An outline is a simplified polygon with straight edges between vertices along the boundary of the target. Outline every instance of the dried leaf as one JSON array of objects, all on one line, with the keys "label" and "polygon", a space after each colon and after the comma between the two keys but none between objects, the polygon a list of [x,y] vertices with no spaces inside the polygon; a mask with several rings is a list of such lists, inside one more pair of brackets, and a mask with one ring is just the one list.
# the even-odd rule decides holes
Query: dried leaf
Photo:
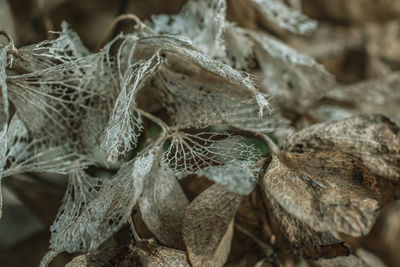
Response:
[{"label": "dried leaf", "polygon": [[256,11],[254,8],[254,6],[249,4],[249,0],[227,0],[227,18],[228,20],[233,22],[239,26],[239,27],[247,29],[252,29],[257,28],[257,16]]},{"label": "dried leaf", "polygon": [[50,229],[52,233],[50,241],[52,249],[58,251],[76,252],[79,251],[93,251],[122,226],[130,216],[132,209],[142,192],[144,179],[148,176],[154,162],[157,149],[151,149],[145,151],[139,156],[122,166],[117,173],[110,180],[90,177],[84,171],[80,170],[73,171],[69,177],[69,185],[55,222]]},{"label": "dried leaf", "polygon": [[65,267],[101,267],[116,266],[120,267],[141,266],[139,257],[130,250],[129,247],[111,247],[104,249],[95,251],[91,253],[83,254],[74,258]]},{"label": "dried leaf", "polygon": [[326,71],[323,67],[312,58],[293,49],[277,39],[262,32],[248,31],[250,38],[254,40],[256,57],[260,65],[264,77],[264,81],[263,85],[268,93],[272,95],[280,106],[290,109],[303,108],[308,107],[326,91],[332,88],[335,83],[333,76]]},{"label": "dried leaf", "polygon": [[[233,164],[245,166],[249,166],[261,156],[260,151],[252,145],[247,145],[242,137],[233,135],[226,133],[202,132],[193,134],[182,132],[176,132],[169,139],[170,143],[163,156],[162,163],[169,167],[177,177],[182,177],[188,174],[195,173],[205,168],[216,165]],[[214,168],[215,176],[217,174]],[[210,174],[210,171],[205,171]],[[224,183],[223,180],[218,180]]]},{"label": "dried leaf", "polygon": [[143,86],[146,80],[152,76],[161,62],[161,57],[157,54],[147,61],[138,62],[130,66],[122,79],[122,88],[116,101],[111,115],[101,140],[101,150],[106,156],[107,162],[115,162],[120,155],[125,155],[131,149],[137,146],[139,136],[143,129],[141,116],[131,110],[135,103],[135,97],[137,93]]},{"label": "dried leaf", "polygon": [[228,23],[225,21],[226,5],[226,0],[201,0],[199,1],[189,0],[182,9],[178,15],[158,15],[152,17],[152,28],[156,34],[177,34],[186,36],[192,40],[194,46],[203,53],[211,57],[224,58],[225,56],[225,45],[222,37],[225,26]]},{"label": "dried leaf", "polygon": [[[228,94],[231,98],[235,97],[253,103],[257,103],[260,108],[260,112],[268,107],[268,103],[263,96],[256,88],[256,82],[254,78],[247,73],[236,70],[227,65],[212,59],[207,56],[202,54],[194,49],[191,45],[189,40],[185,38],[178,38],[175,36],[162,36],[143,38],[138,41],[135,53],[133,58],[145,58],[152,54],[156,51],[160,51],[160,55],[165,56],[168,69],[176,73],[183,74],[190,77],[195,84],[197,80],[202,82],[205,92],[209,86],[210,91]],[[204,79],[207,79],[207,86],[203,83]],[[178,76],[180,79],[182,76]]]},{"label": "dried leaf", "polygon": [[[360,48],[364,45],[363,34],[361,29],[356,25],[346,25],[346,26],[321,22],[313,35],[309,38],[305,38],[301,36],[290,36],[289,43],[292,46],[303,53],[310,56],[319,62],[329,62],[329,59],[339,58],[349,52],[351,53]],[[324,64],[332,74],[331,64]]]},{"label": "dried leaf", "polygon": [[271,134],[278,139],[278,144],[280,144],[291,134],[293,134],[295,129],[290,125],[292,123],[277,112],[270,113],[268,117],[265,116],[261,118],[257,116],[257,108],[254,106],[247,106],[245,105],[236,110],[232,111],[230,118],[225,118],[223,124],[227,124],[229,126],[254,132],[258,132],[267,133]]},{"label": "dried leaf", "polygon": [[4,162],[6,167],[2,176],[9,176],[26,172],[41,172],[66,174],[73,169],[88,167],[89,162],[86,157],[75,152],[69,144],[65,142],[60,142],[60,140],[54,140],[53,133],[44,133],[39,137],[34,138],[30,135],[25,123],[15,114],[10,123],[7,133],[7,148]]},{"label": "dried leaf", "polygon": [[322,151],[338,150],[353,154],[361,158],[370,171],[375,174],[394,181],[400,181],[400,130],[397,125],[393,123],[384,116],[370,114],[372,115],[360,115],[336,121],[317,124],[306,128],[296,133],[288,138],[284,146],[287,150],[297,152],[311,151],[315,150]]},{"label": "dried leaf", "polygon": [[152,242],[146,242],[139,244],[132,249],[137,252],[143,265],[143,266],[154,267],[159,267],[157,266],[164,267],[174,266],[181,267],[189,267],[190,265],[187,258],[188,257],[186,252],[179,250],[162,246],[157,245]]},{"label": "dried leaf", "polygon": [[[245,30],[232,24],[228,24],[224,31],[224,38],[226,49],[226,57],[223,61],[234,68],[238,70],[244,70],[255,69],[257,65],[256,63],[254,49],[253,41],[248,37]],[[233,2],[238,2],[237,0]]]},{"label": "dried leaf", "polygon": [[371,267],[362,260],[356,256],[352,255],[348,255],[350,256],[343,256],[330,259],[323,259],[323,258],[316,261],[310,262],[310,265],[314,267],[343,267],[347,266],[362,267]]},{"label": "dried leaf", "polygon": [[[228,86],[225,80],[211,86],[204,83],[204,78],[197,75],[198,80],[189,76],[164,69],[161,70],[156,77],[155,85],[158,89],[157,93],[161,103],[167,110],[174,124],[182,128],[188,128],[193,127],[202,128],[211,125],[220,124],[223,120],[232,116],[232,111],[241,108],[239,107],[253,101],[253,106],[256,99],[251,100],[248,96],[244,96],[234,95],[229,88],[224,92],[218,91]],[[257,112],[254,117],[259,118]],[[213,109],[212,113],[208,112]]]},{"label": "dried leaf", "polygon": [[187,256],[185,252],[174,249],[161,246],[146,241],[135,246],[123,247],[110,247],[106,249],[96,251],[92,253],[84,254],[74,258],[74,259],[65,266],[70,267],[104,267],[113,266],[124,267],[139,266],[156,267],[160,266],[162,267],[175,266],[180,267],[189,266],[186,260]]},{"label": "dried leaf", "polygon": [[236,194],[228,192],[225,188],[216,184],[210,187],[200,194],[186,209],[183,221],[183,237],[189,256],[189,258],[193,266],[222,266],[227,259],[230,249],[230,244],[232,236],[233,226],[233,219],[236,213],[239,208],[242,197]]},{"label": "dried leaf", "polygon": [[271,23],[275,24],[279,27],[294,33],[302,34],[304,35],[309,34],[315,30],[317,26],[317,22],[310,19],[299,11],[290,7],[282,0],[251,0],[255,6],[255,8],[262,16],[263,21],[267,23]]},{"label": "dried leaf", "polygon": [[374,222],[379,205],[378,199],[380,198],[375,179],[364,165],[360,159],[349,154],[341,152],[314,152],[299,154],[291,154],[283,151],[280,159],[274,156],[262,181],[262,186],[267,198],[273,199],[286,211],[307,224],[313,229],[320,232],[330,231],[334,234],[340,232],[355,236],[367,235]]},{"label": "dried leaf", "polygon": [[326,93],[322,101],[313,108],[311,112],[317,118],[324,121],[334,120],[364,113],[372,113],[383,114],[398,124],[400,124],[400,117],[398,111],[398,104],[400,100],[400,73],[395,72],[383,78],[370,80],[350,85],[338,87]]},{"label": "dried leaf", "polygon": [[59,35],[56,39],[43,41],[37,44],[29,45],[18,49],[18,56],[15,60],[13,66],[18,69],[22,70],[25,72],[33,72],[46,69],[56,65],[68,63],[82,57],[88,56],[91,54],[88,50],[82,43],[77,34],[70,29],[68,24],[64,21],[61,25],[61,32],[54,32]]},{"label": "dried leaf", "polygon": [[276,239],[276,243],[275,246],[282,250],[290,249],[313,248],[323,246],[336,244],[340,241],[327,231],[319,232],[321,231],[316,231],[306,223],[288,211],[275,200],[267,194],[264,195],[264,200],[268,209],[272,230]]},{"label": "dried leaf", "polygon": [[256,170],[249,165],[249,162],[236,162],[218,166],[211,166],[201,169],[195,173],[200,176],[204,176],[213,181],[224,186],[231,192],[239,194],[244,195],[251,193],[256,183],[257,175]]},{"label": "dried leaf", "polygon": [[[120,36],[122,43],[118,51],[118,65],[122,83],[122,89],[116,103],[109,123],[102,140],[102,150],[106,152],[109,161],[115,160],[118,156],[123,155],[135,145],[139,133],[142,128],[139,114],[134,113],[131,109],[135,102],[135,96],[138,90],[145,87],[151,87],[153,93],[157,96],[168,112],[173,121],[173,125],[182,128],[198,127],[198,128],[220,123],[225,117],[229,117],[233,109],[245,103],[259,106],[259,115],[263,115],[263,110],[269,108],[267,99],[256,89],[254,78],[248,74],[234,70],[229,66],[214,60],[196,51],[185,38],[165,35],[139,38],[134,35]],[[138,62],[133,65],[129,62]],[[203,82],[208,79],[207,85]]]},{"label": "dried leaf", "polygon": [[185,208],[189,203],[181,187],[175,177],[168,172],[167,167],[161,164],[155,164],[147,179],[144,184],[142,195],[139,201],[140,210],[144,222],[151,232],[164,244],[170,247],[180,248],[184,248],[181,231],[182,227],[182,222]]},{"label": "dried leaf", "polygon": [[[6,73],[7,59],[8,57],[7,52],[10,49],[8,45],[0,47],[0,86],[1,90],[0,103],[0,129],[1,127],[0,134],[0,189],[1,191],[1,179],[3,175],[3,171],[7,146],[7,135],[6,137],[7,132],[9,113],[8,107],[9,108],[7,87],[6,80]],[[2,195],[0,191],[0,219],[2,215]]]}]

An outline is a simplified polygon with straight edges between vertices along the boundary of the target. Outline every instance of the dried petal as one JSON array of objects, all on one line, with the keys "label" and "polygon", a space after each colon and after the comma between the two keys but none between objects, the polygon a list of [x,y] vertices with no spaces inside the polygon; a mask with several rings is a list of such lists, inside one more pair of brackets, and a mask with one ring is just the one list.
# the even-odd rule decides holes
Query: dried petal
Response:
[{"label": "dried petal", "polygon": [[8,176],[26,172],[41,172],[66,174],[70,172],[71,170],[88,166],[90,162],[86,157],[75,152],[71,146],[65,139],[63,143],[58,140],[54,140],[53,133],[44,133],[39,137],[35,138],[31,136],[24,122],[16,115],[13,116],[7,131],[7,148],[4,160],[6,167],[2,176]]},{"label": "dried petal", "polygon": [[82,57],[90,55],[88,49],[83,44],[77,34],[70,29],[68,24],[64,21],[61,25],[61,32],[58,32],[59,36],[53,40],[48,40],[35,44],[23,47],[18,50],[18,55],[13,64],[14,68],[21,69],[25,72],[32,72],[46,69],[53,66],[70,62]]},{"label": "dried petal", "polygon": [[93,251],[122,226],[127,220],[142,191],[144,179],[148,176],[155,159],[156,150],[146,150],[139,156],[128,163],[124,164],[117,173],[110,180],[90,177],[83,171],[78,170],[71,173],[69,180],[69,185],[55,222],[51,227],[52,236],[50,241],[52,250],[73,252],[82,251]]},{"label": "dried petal", "polygon": [[282,152],[281,158],[274,156],[262,181],[262,186],[267,198],[272,198],[286,211],[307,224],[313,229],[320,232],[330,231],[334,234],[340,232],[355,236],[359,236],[367,234],[374,223],[379,205],[378,199],[380,198],[375,179],[364,165],[360,159],[349,154],[341,152],[315,152],[299,154],[293,154]]},{"label": "dried petal", "polygon": [[113,110],[101,140],[101,150],[106,156],[108,162],[115,162],[120,155],[125,155],[131,149],[136,147],[140,133],[143,129],[141,116],[131,110],[134,105],[135,107],[135,98],[137,93],[143,86],[147,79],[148,79],[153,75],[161,61],[160,55],[156,55],[146,61],[140,61],[130,66],[122,79],[122,89],[117,99]]},{"label": "dried petal", "polygon": [[254,40],[256,57],[264,74],[264,86],[269,93],[275,98],[279,105],[289,109],[295,109],[301,107],[305,108],[312,104],[317,99],[326,91],[332,88],[335,83],[333,76],[326,71],[323,67],[312,58],[298,52],[277,39],[273,37],[260,32],[248,31],[249,36]]},{"label": "dried petal", "polygon": [[156,34],[177,34],[186,36],[192,40],[194,46],[203,53],[212,57],[225,58],[225,46],[222,37],[225,26],[226,0],[201,0],[199,1],[189,0],[178,15],[158,15],[152,17],[152,28]]},{"label": "dried petal", "polygon": [[154,267],[167,267],[171,266],[184,267],[188,267],[190,266],[187,259],[187,253],[183,251],[175,249],[157,245],[152,242],[144,242],[131,249],[139,255],[141,262],[143,266]]},{"label": "dried petal", "polygon": [[344,266],[365,267],[370,267],[370,265],[369,265],[362,260],[356,256],[352,255],[348,255],[350,256],[343,256],[330,259],[321,259],[311,262],[311,266],[320,267],[340,267]]},{"label": "dried petal", "polygon": [[182,222],[185,208],[189,203],[183,191],[175,177],[168,172],[167,167],[162,164],[155,164],[147,179],[144,184],[142,196],[139,200],[139,205],[143,220],[149,229],[162,243],[171,247],[180,248],[184,248],[181,231],[182,227]]},{"label": "dried petal", "polygon": [[294,249],[309,248],[336,244],[340,241],[336,238],[328,231],[322,232],[315,231],[306,223],[289,212],[282,206],[265,190],[264,200],[266,204],[271,222],[271,227],[276,238],[275,244],[278,248],[283,250],[290,249]]},{"label": "dried petal", "polygon": [[164,152],[164,156],[162,162],[172,170],[177,176],[182,177],[187,174],[194,173],[200,170],[214,165],[235,164],[241,163],[249,165],[260,157],[260,151],[253,146],[245,143],[243,138],[226,133],[202,132],[196,134],[192,134],[183,132],[177,132],[172,135],[170,139],[170,143],[167,150]]},{"label": "dried petal", "polygon": [[159,267],[157,266],[166,267],[172,266],[183,267],[189,266],[186,260],[187,256],[185,252],[161,246],[146,241],[138,244],[134,248],[133,246],[125,247],[111,247],[91,253],[80,255],[67,264],[66,267],[105,267],[112,266],[125,267],[138,266]]},{"label": "dried petal", "polygon": [[224,186],[231,192],[243,195],[246,195],[252,192],[256,182],[257,177],[256,170],[249,165],[249,162],[239,162],[229,163],[224,165],[218,166],[212,166],[204,168],[195,173],[200,176],[204,176],[213,181]]},{"label": "dried petal", "polygon": [[284,147],[290,151],[299,152],[318,150],[327,151],[334,149],[346,152],[360,157],[371,172],[378,175],[394,181],[399,181],[400,177],[400,130],[397,125],[393,123],[385,117],[381,115],[369,114],[371,115],[360,115],[336,121],[317,124],[306,128],[289,137],[286,141]]},{"label": "dried petal", "polygon": [[271,22],[275,24],[279,27],[287,30],[291,32],[306,35],[304,34],[309,34],[315,30],[317,26],[317,22],[310,19],[299,11],[300,10],[293,9],[286,5],[285,1],[281,0],[251,0],[255,5],[256,10],[262,15],[262,19],[267,22]]},{"label": "dried petal", "polygon": [[230,242],[232,237],[233,225],[232,221],[236,213],[239,208],[242,196],[228,192],[224,187],[215,184],[204,191],[186,208],[183,223],[183,237],[186,245],[190,260],[193,266],[202,266],[206,265],[215,266],[222,266],[227,259],[230,249]]}]

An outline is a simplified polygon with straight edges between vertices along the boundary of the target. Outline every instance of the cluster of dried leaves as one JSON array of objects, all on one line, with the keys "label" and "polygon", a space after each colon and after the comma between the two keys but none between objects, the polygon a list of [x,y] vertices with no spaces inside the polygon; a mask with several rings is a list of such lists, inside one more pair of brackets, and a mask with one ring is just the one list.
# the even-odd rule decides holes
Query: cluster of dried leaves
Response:
[{"label": "cluster of dried leaves", "polygon": [[[50,40],[16,48],[11,36],[3,32],[7,40],[0,48],[1,127],[0,140],[1,173],[6,185],[32,210],[51,224],[50,251],[41,259],[41,266],[46,266],[63,251],[75,256],[66,266],[394,266],[400,261],[398,253],[400,235],[400,135],[398,111],[400,75],[395,72],[400,60],[392,49],[379,50],[383,42],[390,46],[398,40],[391,40],[398,23],[394,18],[400,13],[399,1],[371,2],[371,10],[379,10],[376,17],[369,16],[363,1],[188,0],[177,14],[155,15],[143,21],[134,15],[123,15],[116,18],[95,51],[90,51],[65,21]],[[18,175],[32,172],[68,175],[68,185],[55,219],[49,210],[58,206],[46,202],[57,197],[54,188],[19,179]],[[45,8],[42,1],[39,7],[45,28],[51,24],[54,6]],[[369,58],[366,66],[351,66],[352,57],[361,51]],[[124,20],[133,21],[132,25],[119,34],[118,23]],[[300,11],[301,4],[307,13],[323,22],[319,25]]]}]

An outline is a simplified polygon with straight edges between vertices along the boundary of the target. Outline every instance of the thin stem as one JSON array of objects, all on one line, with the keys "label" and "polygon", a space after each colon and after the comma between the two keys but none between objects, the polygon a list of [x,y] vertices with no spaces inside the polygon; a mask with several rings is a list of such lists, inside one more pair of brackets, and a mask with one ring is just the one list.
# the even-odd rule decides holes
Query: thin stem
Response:
[{"label": "thin stem", "polygon": [[269,136],[263,133],[259,132],[255,132],[255,137],[257,137],[265,143],[266,143],[270,150],[272,154],[279,156],[281,153],[281,152],[278,146],[273,142]]},{"label": "thin stem", "polygon": [[133,237],[136,243],[141,242],[144,240],[140,237],[135,228],[131,217],[128,218],[128,224],[129,222],[130,229],[133,235]]},{"label": "thin stem", "polygon": [[13,49],[15,47],[14,44],[13,38],[5,31],[1,30],[0,33],[0,35],[2,35],[7,39]]},{"label": "thin stem", "polygon": [[274,251],[272,247],[259,239],[254,235],[250,232],[239,225],[240,224],[235,223],[234,227],[241,232],[247,236],[254,242],[260,246],[263,250],[265,252],[266,256],[270,256],[274,254]]},{"label": "thin stem", "polygon": [[48,12],[47,11],[45,5],[44,0],[37,0],[36,3],[40,12],[42,17],[42,21],[46,32],[47,37],[50,39],[51,35],[51,33],[53,30],[53,24]]},{"label": "thin stem", "polygon": [[112,36],[116,26],[119,22],[126,20],[132,20],[137,23],[136,24],[136,28],[140,27],[139,31],[144,31],[150,34],[154,33],[153,32],[150,28],[143,24],[142,22],[136,15],[132,14],[124,14],[117,16],[110,25],[106,31],[106,32],[101,40],[98,44],[94,52],[98,52],[107,42],[111,37]]},{"label": "thin stem", "polygon": [[[20,55],[19,55],[17,50],[14,44],[13,38],[5,31],[0,31],[0,35],[3,35],[8,41],[11,47],[7,52],[8,55],[12,55],[17,57],[23,60]],[[13,63],[14,59],[12,56],[8,58],[9,60],[8,64],[7,62],[7,67],[12,68]]]},{"label": "thin stem", "polygon": [[157,117],[137,107],[132,107],[133,110],[139,113],[145,117],[149,119],[160,126],[164,132],[166,132],[170,133],[171,131],[170,127],[167,124]]}]

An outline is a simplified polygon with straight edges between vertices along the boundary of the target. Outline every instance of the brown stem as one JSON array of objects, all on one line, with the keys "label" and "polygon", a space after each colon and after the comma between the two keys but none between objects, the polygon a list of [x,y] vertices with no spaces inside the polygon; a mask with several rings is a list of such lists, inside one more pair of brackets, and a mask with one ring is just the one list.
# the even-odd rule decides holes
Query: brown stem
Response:
[{"label": "brown stem", "polygon": [[8,41],[13,48],[14,48],[14,42],[12,37],[5,31],[1,30],[0,33],[0,35],[3,35]]},{"label": "brown stem", "polygon": [[9,55],[11,55],[11,57],[8,58],[9,60],[8,64],[7,62],[7,67],[12,68],[14,58],[12,56],[15,56],[22,60],[23,60],[21,56],[18,54],[18,50],[16,48],[14,44],[13,38],[5,31],[0,31],[0,35],[3,35],[8,41],[11,47],[12,48],[7,51],[8,56]]},{"label": "brown stem", "polygon": [[129,222],[130,229],[133,235],[133,237],[136,243],[141,242],[144,240],[140,237],[135,228],[131,217],[128,218],[128,224]]},{"label": "brown stem", "polygon": [[144,25],[142,22],[136,15],[132,14],[123,14],[118,16],[117,16],[110,25],[106,31],[106,32],[101,40],[96,47],[95,52],[98,52],[107,42],[111,37],[112,36],[116,26],[119,22],[126,20],[132,20],[136,23],[136,27],[141,26],[142,28],[141,30],[147,31],[149,33],[153,33],[151,29]]},{"label": "brown stem", "polygon": [[48,39],[52,38],[51,33],[53,30],[53,24],[51,19],[47,11],[46,10],[44,0],[37,0],[36,3],[38,7],[41,17],[42,15],[42,20],[47,36]]},{"label": "brown stem", "polygon": [[163,121],[159,118],[137,107],[132,107],[133,110],[139,113],[143,116],[147,118],[152,121],[158,125],[162,128],[163,132],[170,132],[170,127]]},{"label": "brown stem", "polygon": [[274,251],[272,247],[259,239],[254,235],[252,233],[245,229],[241,226],[239,224],[235,223],[234,227],[241,232],[247,236],[254,242],[261,247],[266,255],[266,256],[270,256],[274,254]]}]

